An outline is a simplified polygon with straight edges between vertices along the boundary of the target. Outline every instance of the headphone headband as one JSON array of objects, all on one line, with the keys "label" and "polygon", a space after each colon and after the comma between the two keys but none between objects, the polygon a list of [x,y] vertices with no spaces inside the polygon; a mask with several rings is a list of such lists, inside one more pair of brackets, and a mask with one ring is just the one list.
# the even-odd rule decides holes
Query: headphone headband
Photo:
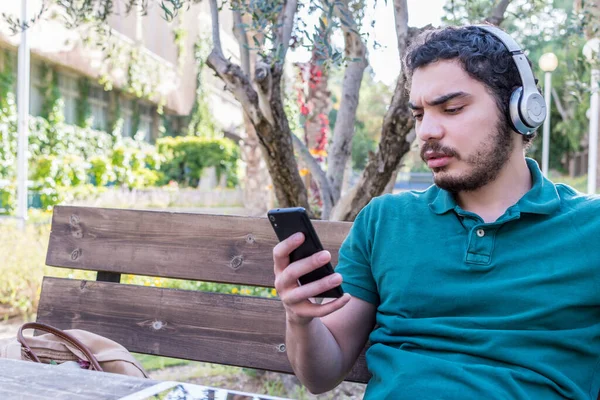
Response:
[{"label": "headphone headband", "polygon": [[508,50],[512,56],[522,81],[522,85],[526,94],[529,88],[533,88],[533,92],[537,92],[537,88],[535,85],[535,78],[527,60],[521,48],[511,36],[497,27],[486,25],[474,25],[490,33],[500,40]]},{"label": "headphone headband", "polygon": [[542,124],[546,117],[546,108],[544,99],[540,94],[536,86],[533,72],[521,48],[511,36],[497,27],[488,25],[473,25],[491,34],[501,41],[510,53],[516,66],[522,82],[522,87],[516,90],[511,97],[509,107],[513,124],[517,131],[525,135],[531,135]]}]

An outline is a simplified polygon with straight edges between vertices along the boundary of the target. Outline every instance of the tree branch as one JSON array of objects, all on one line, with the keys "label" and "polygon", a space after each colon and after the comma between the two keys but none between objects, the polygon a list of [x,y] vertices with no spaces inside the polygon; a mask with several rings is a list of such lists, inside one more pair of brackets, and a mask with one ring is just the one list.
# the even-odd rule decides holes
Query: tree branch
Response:
[{"label": "tree branch", "polygon": [[504,20],[505,16],[504,16],[507,8],[511,1],[512,0],[501,0],[496,6],[493,10],[491,14],[484,20],[491,24],[499,27]]},{"label": "tree branch", "polygon": [[397,36],[397,40],[398,52],[401,62],[406,49],[408,38],[408,8],[406,0],[394,0],[394,9],[395,25]]},{"label": "tree branch", "polygon": [[248,76],[250,76],[250,61],[249,46],[247,34],[246,30],[243,28],[243,24],[242,20],[241,13],[238,9],[234,9],[233,12],[234,25],[233,26],[233,32],[238,42],[239,46],[241,65],[243,72]]},{"label": "tree branch", "polygon": [[220,38],[220,34],[219,17],[218,12],[219,8],[216,0],[209,0],[211,14],[212,26],[212,33],[213,51],[217,51],[223,58],[223,51]]},{"label": "tree branch", "polygon": [[[406,82],[406,77],[404,69],[400,75],[389,107],[384,118],[378,152],[370,156],[367,165],[361,174],[355,187],[337,203],[330,218],[332,220],[338,220],[353,221],[360,210],[366,206],[373,197],[381,195],[391,180],[394,173],[397,169],[403,156],[410,150],[410,146],[415,137],[413,128],[415,123],[408,107],[408,93],[405,88]],[[427,26],[419,29],[409,28],[408,32],[406,49],[411,40],[422,31],[431,28]]]},{"label": "tree branch", "polygon": [[567,112],[563,106],[559,96],[555,88],[552,88],[552,97],[559,113],[560,114],[563,121],[567,121],[571,119],[569,113],[567,113]]},{"label": "tree branch", "polygon": [[296,135],[292,134],[292,138],[295,151],[299,153],[301,158],[306,164],[311,174],[315,179],[319,188],[322,200],[323,200],[323,208],[321,218],[324,219],[328,219],[334,204],[334,199],[332,190],[326,175],[305,144]]},{"label": "tree branch", "polygon": [[333,134],[333,141],[329,148],[329,156],[327,177],[331,184],[335,201],[339,200],[347,161],[351,153],[352,142],[360,89],[362,83],[364,70],[368,66],[367,49],[357,30],[357,26],[348,7],[348,0],[335,1],[335,14],[340,18],[345,41],[345,49],[346,57],[350,59],[345,69],[342,90],[341,102],[337,116]]},{"label": "tree branch", "polygon": [[229,139],[236,143],[236,144],[241,145],[245,143],[245,141],[243,138],[233,131],[228,130],[224,130],[223,133],[225,138]]},{"label": "tree branch", "polygon": [[278,18],[278,23],[277,36],[274,48],[275,54],[278,60],[281,62],[285,59],[289,46],[293,29],[294,17],[297,11],[297,0],[286,0],[284,3],[283,8]]},{"label": "tree branch", "polygon": [[226,88],[232,92],[234,96],[241,104],[244,110],[248,115],[253,124],[259,124],[264,117],[259,106],[258,96],[256,92],[252,87],[247,77],[238,65],[233,64],[229,60],[225,59],[222,53],[217,48],[213,48],[207,59],[207,65],[216,72],[226,85]]},{"label": "tree branch", "polygon": [[255,63],[255,73],[254,80],[257,86],[258,94],[259,106],[263,114],[273,126],[275,122],[271,107],[272,93],[272,89],[276,82],[273,82],[274,75],[268,62],[261,60]]},{"label": "tree branch", "polygon": [[219,20],[217,0],[210,0],[212,24],[213,48],[207,59],[207,65],[214,70],[226,85],[226,88],[232,92],[234,96],[241,104],[244,110],[254,125],[261,123],[264,120],[264,116],[260,109],[258,95],[252,86],[248,77],[240,67],[225,58],[220,40]]}]

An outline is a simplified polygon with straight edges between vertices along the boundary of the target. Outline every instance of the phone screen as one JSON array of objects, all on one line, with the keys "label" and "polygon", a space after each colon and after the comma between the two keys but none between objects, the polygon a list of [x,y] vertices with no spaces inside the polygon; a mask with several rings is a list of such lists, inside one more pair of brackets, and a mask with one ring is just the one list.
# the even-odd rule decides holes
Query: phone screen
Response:
[{"label": "phone screen", "polygon": [[[295,250],[290,255],[290,263],[308,257],[324,249],[304,208],[300,207],[292,208],[281,208],[268,211],[268,217],[279,240],[282,241],[294,234],[301,231],[305,237],[305,241]],[[299,284],[306,284],[320,279],[334,273],[331,263],[327,264],[299,278]],[[343,289],[339,286],[314,297],[333,298],[337,298],[343,296]]]}]

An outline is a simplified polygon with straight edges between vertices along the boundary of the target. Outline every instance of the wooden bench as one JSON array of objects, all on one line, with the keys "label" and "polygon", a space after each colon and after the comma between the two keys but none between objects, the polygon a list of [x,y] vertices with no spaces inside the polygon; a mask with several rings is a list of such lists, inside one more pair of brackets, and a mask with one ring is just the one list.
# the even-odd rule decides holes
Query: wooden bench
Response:
[{"label": "wooden bench", "polygon": [[[285,312],[279,299],[133,285],[121,283],[121,274],[128,274],[266,287],[273,288],[272,248],[278,242],[267,218],[58,206],[54,210],[46,263],[50,266],[97,271],[97,279],[92,281],[44,277],[36,320],[64,329],[74,328],[88,330],[115,340],[133,352],[288,373],[293,373],[285,352]],[[313,221],[325,248],[331,251],[336,266],[338,249],[352,224],[347,222]],[[362,353],[346,380],[366,383],[370,377]]]}]

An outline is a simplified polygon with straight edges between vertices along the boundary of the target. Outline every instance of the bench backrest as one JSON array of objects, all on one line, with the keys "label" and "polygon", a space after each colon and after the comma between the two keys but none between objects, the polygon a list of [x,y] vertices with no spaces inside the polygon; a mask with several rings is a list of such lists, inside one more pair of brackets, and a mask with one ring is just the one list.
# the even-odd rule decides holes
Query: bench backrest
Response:
[{"label": "bench backrest", "polygon": [[[285,312],[279,299],[132,285],[121,283],[121,274],[128,274],[266,287],[273,288],[272,248],[278,242],[267,218],[61,206],[54,209],[46,264],[52,266],[97,271],[97,281],[89,281],[44,277],[37,320],[64,329],[85,329],[115,340],[133,352],[282,372],[292,373],[284,346]],[[331,251],[336,266],[338,249],[352,224],[347,222],[314,221],[315,228],[325,248]],[[370,376],[366,368],[363,352],[346,380],[366,383]]]}]

